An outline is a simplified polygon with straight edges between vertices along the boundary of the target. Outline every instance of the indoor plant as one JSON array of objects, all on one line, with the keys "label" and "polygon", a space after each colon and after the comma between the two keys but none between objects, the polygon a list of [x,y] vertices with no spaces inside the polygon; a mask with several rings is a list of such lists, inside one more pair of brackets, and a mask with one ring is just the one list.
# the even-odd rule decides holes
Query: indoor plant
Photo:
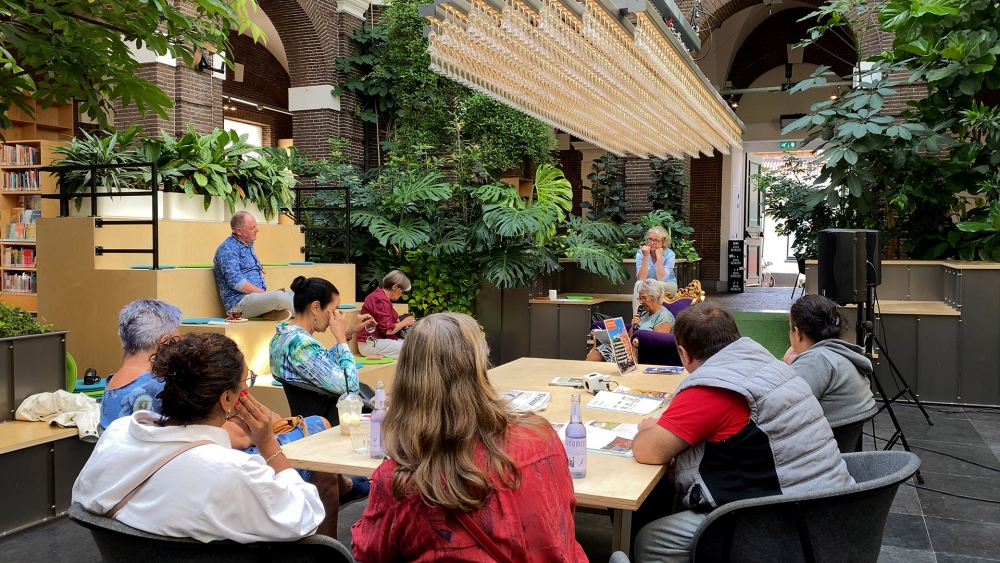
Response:
[{"label": "indoor plant", "polygon": [[[96,165],[123,164],[137,164],[142,161],[132,146],[133,140],[142,129],[131,127],[120,133],[112,129],[100,137],[82,130],[82,135],[53,150],[62,157],[53,161],[51,165],[75,169],[56,172],[62,191],[69,194],[89,193],[92,181],[96,175],[96,192],[118,192],[140,188],[141,168],[121,168],[97,170],[94,174],[84,167]],[[131,216],[136,207],[149,208],[146,198],[125,198],[98,198],[98,214],[109,216]],[[90,215],[90,209],[82,210],[83,198],[76,198],[74,215]]]}]

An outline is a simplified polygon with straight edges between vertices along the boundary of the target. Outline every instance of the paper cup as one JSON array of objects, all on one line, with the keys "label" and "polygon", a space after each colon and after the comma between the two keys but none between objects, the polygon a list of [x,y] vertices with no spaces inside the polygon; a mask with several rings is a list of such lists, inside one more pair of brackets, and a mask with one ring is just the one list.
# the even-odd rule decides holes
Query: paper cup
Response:
[{"label": "paper cup", "polygon": [[549,290],[548,294],[550,300],[554,300],[558,299],[558,294],[557,290],[552,289],[554,290]]}]

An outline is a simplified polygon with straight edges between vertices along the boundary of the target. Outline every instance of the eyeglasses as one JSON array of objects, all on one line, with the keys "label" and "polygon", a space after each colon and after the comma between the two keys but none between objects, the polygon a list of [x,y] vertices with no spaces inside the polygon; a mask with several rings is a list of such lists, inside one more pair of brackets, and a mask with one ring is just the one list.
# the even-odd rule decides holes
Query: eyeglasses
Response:
[{"label": "eyeglasses", "polygon": [[252,370],[248,370],[248,378],[245,380],[247,383],[248,388],[253,386],[257,377],[257,374]]},{"label": "eyeglasses", "polygon": [[638,299],[641,302],[649,301],[653,300],[648,296],[640,295],[639,294]]},{"label": "eyeglasses", "polygon": [[647,238],[646,241],[648,243],[662,242],[662,240],[661,239],[651,238]]}]

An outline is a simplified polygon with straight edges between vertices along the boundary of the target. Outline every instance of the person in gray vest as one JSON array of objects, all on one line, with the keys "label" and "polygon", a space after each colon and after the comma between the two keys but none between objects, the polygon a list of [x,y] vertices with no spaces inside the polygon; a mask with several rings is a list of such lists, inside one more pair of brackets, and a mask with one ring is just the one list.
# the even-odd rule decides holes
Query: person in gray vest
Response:
[{"label": "person in gray vest", "polygon": [[802,297],[793,304],[790,311],[790,347],[783,360],[791,366],[798,376],[805,380],[818,400],[831,427],[837,428],[865,420],[876,414],[877,409],[870,385],[870,378],[873,372],[871,361],[863,355],[863,348],[840,339],[846,331],[848,323],[837,304],[824,296],[810,294]]},{"label": "person in gray vest", "polygon": [[677,316],[674,329],[679,355],[689,374],[677,388],[674,399],[660,418],[642,420],[633,447],[636,462],[647,464],[665,464],[684,510],[652,521],[638,532],[635,544],[637,562],[689,562],[694,532],[710,511],[727,503],[749,498],[837,488],[855,483],[842,459],[830,427],[808,385],[789,366],[774,358],[761,344],[740,336],[731,312],[720,306],[706,302],[687,308]]}]

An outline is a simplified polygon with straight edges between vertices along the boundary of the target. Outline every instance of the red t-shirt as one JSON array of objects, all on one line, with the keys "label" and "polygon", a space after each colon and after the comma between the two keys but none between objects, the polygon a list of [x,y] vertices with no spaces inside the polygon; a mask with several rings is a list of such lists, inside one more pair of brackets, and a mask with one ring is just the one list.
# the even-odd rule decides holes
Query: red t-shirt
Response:
[{"label": "red t-shirt", "polygon": [[[516,490],[498,489],[491,494],[484,507],[470,514],[475,522],[511,560],[530,563],[586,563],[588,559],[575,537],[574,511],[576,502],[564,447],[554,430],[546,423],[537,430],[518,425],[512,426],[506,451],[521,471],[521,483]],[[352,553],[357,561],[367,563],[398,561],[421,563],[442,563],[450,561],[496,563],[448,510],[426,505],[416,493],[399,500],[392,495],[392,477],[397,463],[387,459],[374,471],[368,504],[361,519],[352,527]],[[484,459],[480,452],[476,457],[478,466],[483,467]]]},{"label": "red t-shirt", "polygon": [[374,317],[376,325],[374,332],[369,335],[366,330],[359,331],[358,336],[359,342],[365,340],[370,336],[377,340],[382,339],[398,340],[398,334],[388,334],[398,322],[399,315],[394,309],[390,300],[382,288],[378,288],[365,298],[364,303],[358,314],[369,314]]},{"label": "red t-shirt", "polygon": [[722,388],[702,386],[694,386],[686,389],[676,395],[658,421],[658,425],[671,432],[693,446],[703,441],[716,442],[730,438],[741,430],[749,423],[750,411],[748,402],[742,394]]}]

